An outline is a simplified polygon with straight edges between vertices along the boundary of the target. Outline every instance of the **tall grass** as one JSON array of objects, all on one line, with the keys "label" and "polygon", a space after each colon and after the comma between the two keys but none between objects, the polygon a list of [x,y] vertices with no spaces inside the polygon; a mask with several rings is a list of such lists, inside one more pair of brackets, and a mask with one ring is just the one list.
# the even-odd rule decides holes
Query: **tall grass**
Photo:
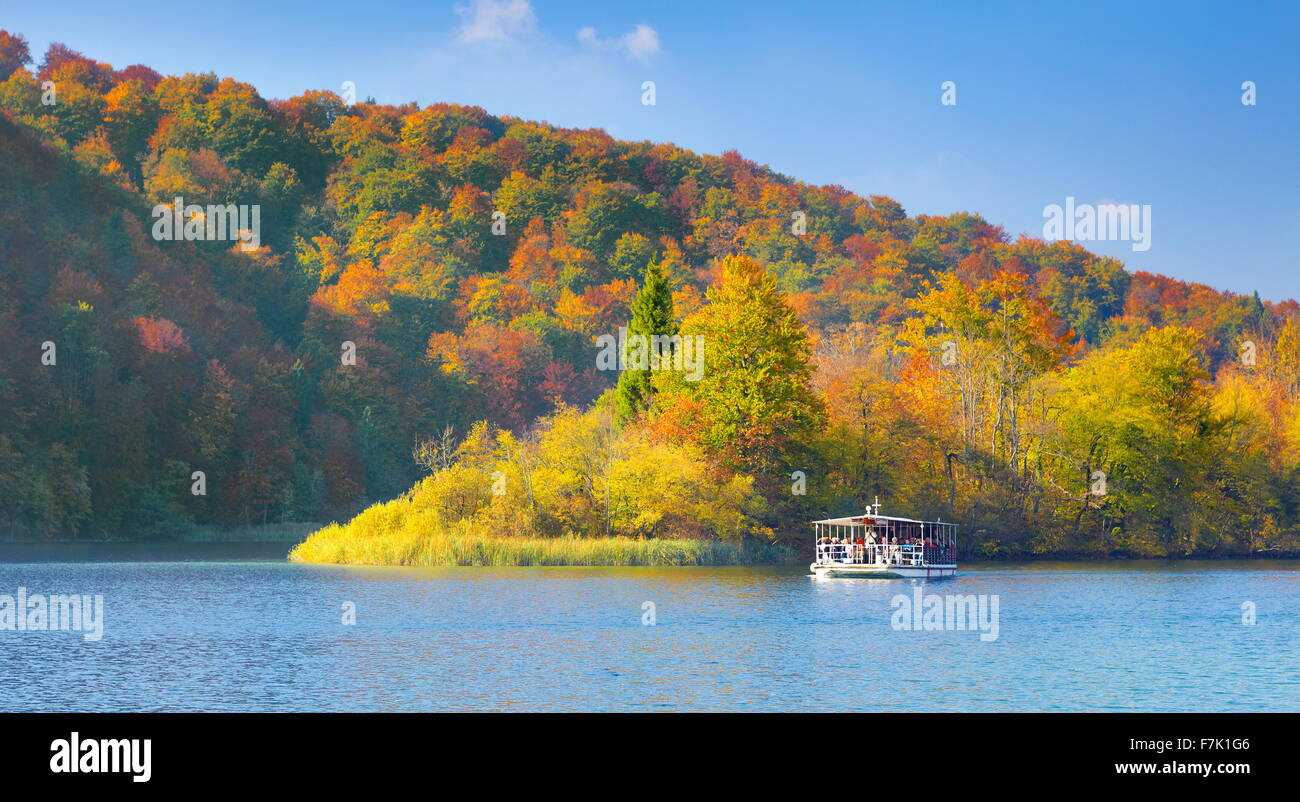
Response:
[{"label": "tall grass", "polygon": [[637,539],[625,537],[556,537],[498,537],[413,531],[407,526],[357,535],[355,522],[348,526],[330,525],[318,531],[291,551],[289,558],[300,562],[369,565],[439,566],[680,566],[774,564],[799,562],[794,550],[782,546],[765,544],[748,547],[735,543],[714,540],[660,539]]}]

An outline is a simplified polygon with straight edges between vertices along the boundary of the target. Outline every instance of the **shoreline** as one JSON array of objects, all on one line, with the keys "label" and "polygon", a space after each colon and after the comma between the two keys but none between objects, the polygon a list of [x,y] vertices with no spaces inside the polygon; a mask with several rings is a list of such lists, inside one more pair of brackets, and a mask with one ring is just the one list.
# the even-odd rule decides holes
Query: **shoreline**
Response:
[{"label": "shoreline", "polygon": [[[423,539],[378,536],[346,540],[337,538],[324,549],[313,547],[305,551],[318,553],[310,557],[299,552],[316,534],[330,530],[331,524],[291,523],[227,528],[201,525],[168,539],[119,537],[101,538],[0,538],[0,553],[8,546],[27,552],[41,548],[72,549],[124,548],[163,555],[177,547],[192,546],[228,547],[249,546],[261,553],[273,554],[277,546],[286,560],[308,564],[394,566],[555,565],[658,566],[685,565],[805,565],[813,559],[810,551],[782,544],[741,545],[725,541],[676,539],[588,538],[488,538],[432,535]],[[958,564],[1070,563],[1193,562],[1300,560],[1300,551],[1282,553],[1145,555],[1080,553],[1022,554],[958,558]],[[426,546],[433,542],[451,549],[434,557]],[[588,552],[575,558],[575,548]]]},{"label": "shoreline", "polygon": [[[509,567],[532,568],[668,568],[673,567],[806,569],[809,560],[800,556],[778,560],[770,551],[768,559],[718,560],[685,559],[683,553],[671,551],[680,544],[665,540],[657,544],[678,557],[667,559],[616,560],[614,553],[602,560],[574,560],[490,561],[470,559],[456,562],[376,561],[357,554],[343,561],[294,558],[285,542],[250,541],[228,542],[179,541],[150,541],[117,539],[89,541],[26,541],[0,542],[0,564],[80,563],[89,562],[129,562],[134,563],[267,561],[321,566],[382,568],[492,568]],[[1250,556],[1117,558],[1113,557],[1063,557],[982,559],[959,561],[957,573],[1008,570],[1039,570],[1106,569],[1144,571],[1181,570],[1213,570],[1216,566],[1251,567],[1279,566],[1288,568],[1300,564],[1300,555],[1280,556]]]},{"label": "shoreline", "polygon": [[0,538],[0,545],[79,544],[137,544],[210,543],[214,544],[269,543],[297,544],[302,542],[313,533],[328,525],[320,523],[293,522],[285,523],[231,527],[200,525],[189,528],[172,537],[157,538],[117,536],[99,538],[67,537],[42,538],[38,537],[12,537]]}]

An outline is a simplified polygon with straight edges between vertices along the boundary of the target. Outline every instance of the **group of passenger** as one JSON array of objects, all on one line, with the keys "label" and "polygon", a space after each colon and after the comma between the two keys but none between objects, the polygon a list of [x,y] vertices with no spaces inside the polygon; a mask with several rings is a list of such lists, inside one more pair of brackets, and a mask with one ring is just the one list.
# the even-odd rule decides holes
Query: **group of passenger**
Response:
[{"label": "group of passenger", "polygon": [[953,549],[950,544],[942,543],[928,537],[923,538],[907,537],[897,540],[891,540],[884,536],[878,541],[874,534],[870,533],[864,536],[823,536],[817,540],[817,545],[833,545],[856,546],[859,556],[863,547],[876,545],[897,546],[905,553],[911,554],[918,550],[922,550],[924,561],[929,564],[950,563],[953,557]]}]

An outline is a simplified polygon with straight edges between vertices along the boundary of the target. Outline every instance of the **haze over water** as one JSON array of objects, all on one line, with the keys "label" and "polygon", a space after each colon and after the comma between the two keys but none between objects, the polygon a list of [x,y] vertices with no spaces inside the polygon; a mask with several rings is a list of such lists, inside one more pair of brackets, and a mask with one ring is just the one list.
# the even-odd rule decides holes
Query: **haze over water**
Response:
[{"label": "haze over water", "polygon": [[[0,676],[7,678],[0,711],[580,710],[1275,711],[1300,709],[1300,658],[1293,646],[1300,619],[1300,565],[1290,561],[989,564],[966,566],[957,580],[918,583],[925,594],[996,594],[1000,600],[997,639],[985,642],[976,631],[896,631],[892,597],[913,594],[913,582],[898,580],[815,580],[802,568],[368,568],[298,565],[267,557],[282,547],[176,547],[167,562],[111,562],[135,553],[5,545],[1,549],[0,592],[104,594],[104,635],[99,642],[85,642],[78,632],[0,632]],[[261,555],[252,561],[212,557],[233,550]],[[345,602],[355,602],[356,625],[341,624]],[[1244,625],[1242,602],[1254,602],[1256,624]],[[645,601],[654,602],[655,626],[642,625]]]}]

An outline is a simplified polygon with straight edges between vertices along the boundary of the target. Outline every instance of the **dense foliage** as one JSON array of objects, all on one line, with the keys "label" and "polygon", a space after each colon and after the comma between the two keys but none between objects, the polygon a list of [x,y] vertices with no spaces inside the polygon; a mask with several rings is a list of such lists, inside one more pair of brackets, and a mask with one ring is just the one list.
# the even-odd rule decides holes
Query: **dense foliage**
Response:
[{"label": "dense foliage", "polygon": [[[1300,309],[1139,272],[1071,243],[1012,238],[974,213],[910,217],[895,200],[795,182],[732,153],[717,156],[489,114],[476,106],[347,104],[329,91],[266,101],[251,86],[210,74],[163,76],[140,64],[117,70],[56,43],[35,66],[21,36],[0,32],[0,466],[0,525],[7,533],[55,536],[163,535],[196,523],[329,520],[395,496],[366,516],[414,515],[412,525],[463,537],[611,535],[796,541],[809,517],[851,512],[878,495],[888,511],[958,520],[971,553],[1274,553],[1300,549]],[[698,382],[669,370],[627,376],[597,369],[595,339],[622,328],[705,339],[705,369]],[[262,247],[249,251],[215,241],[155,241],[150,209],[179,197],[187,204],[260,204]],[[193,493],[194,471],[204,472],[206,494]]]}]

